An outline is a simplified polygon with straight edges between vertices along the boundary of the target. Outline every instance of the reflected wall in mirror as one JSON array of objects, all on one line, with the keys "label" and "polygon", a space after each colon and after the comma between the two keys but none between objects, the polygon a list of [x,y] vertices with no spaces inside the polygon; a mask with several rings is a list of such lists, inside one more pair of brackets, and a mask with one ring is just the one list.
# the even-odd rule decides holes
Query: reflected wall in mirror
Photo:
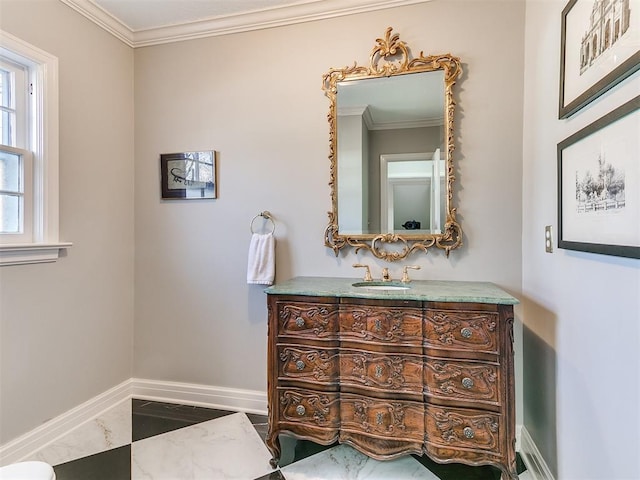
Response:
[{"label": "reflected wall in mirror", "polygon": [[434,246],[445,250],[446,254],[462,244],[462,231],[456,220],[456,209],[451,206],[455,178],[453,161],[454,139],[453,131],[454,107],[452,88],[461,72],[459,59],[448,54],[411,58],[408,46],[388,27],[384,38],[378,38],[370,56],[370,66],[354,66],[331,70],[323,77],[323,87],[330,102],[329,119],[330,129],[330,180],[332,209],[329,213],[329,224],[325,232],[325,243],[338,255],[340,249],[349,246],[370,251],[378,258],[392,261],[404,258],[414,251],[425,251]]}]

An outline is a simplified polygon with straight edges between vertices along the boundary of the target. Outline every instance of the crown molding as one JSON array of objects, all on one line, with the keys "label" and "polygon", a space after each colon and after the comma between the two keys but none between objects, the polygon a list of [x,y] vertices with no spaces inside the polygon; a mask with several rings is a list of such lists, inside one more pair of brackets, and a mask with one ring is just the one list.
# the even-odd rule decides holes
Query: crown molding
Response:
[{"label": "crown molding", "polygon": [[360,117],[366,126],[367,130],[371,130],[375,129],[373,119],[368,105],[363,106],[338,107],[336,113],[338,117],[353,116]]},{"label": "crown molding", "polygon": [[370,108],[366,105],[362,106],[338,107],[337,109],[337,116],[363,116]]},{"label": "crown molding", "polygon": [[75,10],[131,47],[135,48],[215,36],[225,35],[307,22],[415,4],[424,3],[430,0],[328,0],[309,2],[245,13],[216,17],[180,24],[142,30],[132,30],[91,0],[59,0]]}]

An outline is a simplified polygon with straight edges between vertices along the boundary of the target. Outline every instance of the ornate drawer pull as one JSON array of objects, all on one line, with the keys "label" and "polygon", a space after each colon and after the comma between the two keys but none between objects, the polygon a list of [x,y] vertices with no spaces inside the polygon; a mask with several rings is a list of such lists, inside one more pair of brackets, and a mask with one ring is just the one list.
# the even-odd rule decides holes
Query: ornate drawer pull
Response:
[{"label": "ornate drawer pull", "polygon": [[295,362],[296,369],[300,371],[302,371],[305,367],[305,363],[301,360],[299,360]]},{"label": "ornate drawer pull", "polygon": [[296,326],[300,328],[304,327],[305,325],[305,321],[303,317],[297,317],[295,321]]},{"label": "ornate drawer pull", "polygon": [[473,332],[471,328],[465,327],[466,328],[462,328],[461,333],[462,337],[466,338],[464,339],[468,339],[472,336]]},{"label": "ornate drawer pull", "polygon": [[378,425],[382,425],[383,423],[383,415],[381,412],[377,412],[379,413],[376,413],[376,424]]},{"label": "ornate drawer pull", "polygon": [[466,377],[462,379],[462,386],[465,388],[469,389],[473,387],[474,385],[474,380],[468,377]]},{"label": "ornate drawer pull", "polygon": [[463,429],[463,433],[466,438],[470,439],[474,438],[475,434],[473,429],[470,427],[466,427]]},{"label": "ornate drawer pull", "polygon": [[298,405],[296,408],[296,413],[300,416],[301,416],[305,415],[306,411],[305,407],[302,405]]},{"label": "ornate drawer pull", "polygon": [[376,365],[375,367],[375,371],[374,376],[377,378],[381,378],[383,374],[383,367],[380,365]]},{"label": "ornate drawer pull", "polygon": [[376,331],[380,331],[382,328],[382,324],[380,319],[376,319],[374,322],[374,326]]}]

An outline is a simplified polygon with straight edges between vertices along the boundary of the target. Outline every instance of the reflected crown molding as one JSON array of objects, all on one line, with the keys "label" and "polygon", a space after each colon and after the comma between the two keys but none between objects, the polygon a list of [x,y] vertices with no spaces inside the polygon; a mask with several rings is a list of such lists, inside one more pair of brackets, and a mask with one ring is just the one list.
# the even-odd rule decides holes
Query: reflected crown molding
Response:
[{"label": "reflected crown molding", "polygon": [[374,119],[368,106],[355,106],[351,107],[343,107],[337,108],[337,116],[360,116],[369,130],[390,130],[410,128],[439,127],[444,125],[445,120],[444,116],[436,117],[422,120],[410,121],[397,121],[381,122]]},{"label": "reflected crown molding", "polygon": [[218,36],[300,23],[391,8],[428,2],[429,0],[319,0],[302,2],[291,5],[262,10],[208,18],[179,24],[142,30],[132,30],[124,23],[91,0],[60,0],[61,2],[75,10],[129,46],[134,48],[214,36]]}]

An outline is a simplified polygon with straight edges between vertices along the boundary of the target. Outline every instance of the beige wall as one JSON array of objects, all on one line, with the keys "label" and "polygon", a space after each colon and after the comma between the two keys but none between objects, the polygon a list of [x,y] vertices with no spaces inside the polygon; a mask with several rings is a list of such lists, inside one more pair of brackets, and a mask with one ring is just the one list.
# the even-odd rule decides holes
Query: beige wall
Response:
[{"label": "beige wall", "polygon": [[133,285],[133,50],[59,2],[50,0],[0,0],[0,28],[59,58],[60,203],[60,239],[75,244],[57,263],[0,268],[0,445],[5,442],[78,405],[132,376]]},{"label": "beige wall", "polygon": [[[392,274],[398,278],[405,263],[422,265],[415,278],[493,281],[518,296],[521,288],[521,187],[524,2],[436,2],[267,30],[137,49],[135,53],[136,171],[136,309],[134,370],[135,376],[264,391],[266,387],[266,299],[260,286],[246,286],[246,264],[251,218],[264,209],[271,210],[277,224],[277,280],[299,275],[360,276],[351,266],[357,260],[372,264],[377,277],[383,264],[366,254],[343,253],[338,259],[322,243],[330,204],[328,182],[328,102],[321,89],[322,76],[329,68],[367,62],[372,47],[388,26],[393,26],[417,54],[450,52],[462,58],[464,71],[455,97],[459,104],[456,128],[459,189],[455,197],[465,235],[465,245],[448,259],[440,252],[412,256],[409,260],[390,265]],[[208,148],[219,151],[219,199],[200,202],[162,202],[159,198],[158,171],[159,153]],[[486,28],[500,18],[501,29]]]},{"label": "beige wall", "polygon": [[[417,256],[389,266],[396,277],[405,263],[422,265],[415,278],[493,281],[518,296],[521,289],[521,237],[523,50],[524,3],[516,2],[441,1],[280,28],[137,49],[135,53],[57,1],[2,0],[2,28],[60,57],[61,149],[61,239],[75,242],[67,256],[55,264],[0,269],[2,312],[2,442],[12,438],[132,376],[262,391],[266,389],[266,306],[262,287],[245,285],[250,220],[260,211],[269,209],[277,220],[277,280],[297,275],[358,276],[350,265],[356,261],[370,262],[377,277],[383,264],[364,254],[342,253],[338,259],[322,244],[329,206],[327,101],[321,89],[321,77],[328,69],[366,61],[375,40],[391,24],[417,53],[449,52],[462,58],[464,71],[457,90],[458,189],[455,198],[466,244],[447,259],[441,251]],[[219,199],[212,201],[160,201],[159,154],[209,147],[219,152]],[[502,29],[485,28],[500,17]]]},{"label": "beige wall", "polygon": [[544,252],[544,227],[551,224],[557,233],[556,169],[556,147],[558,143],[640,93],[640,77],[637,73],[567,120],[558,120],[558,96],[560,29],[561,12],[567,3],[563,0],[527,0],[523,156],[523,226],[522,237],[524,342],[524,423],[557,479],[640,479],[640,409],[640,260],[556,249],[552,255]]}]

